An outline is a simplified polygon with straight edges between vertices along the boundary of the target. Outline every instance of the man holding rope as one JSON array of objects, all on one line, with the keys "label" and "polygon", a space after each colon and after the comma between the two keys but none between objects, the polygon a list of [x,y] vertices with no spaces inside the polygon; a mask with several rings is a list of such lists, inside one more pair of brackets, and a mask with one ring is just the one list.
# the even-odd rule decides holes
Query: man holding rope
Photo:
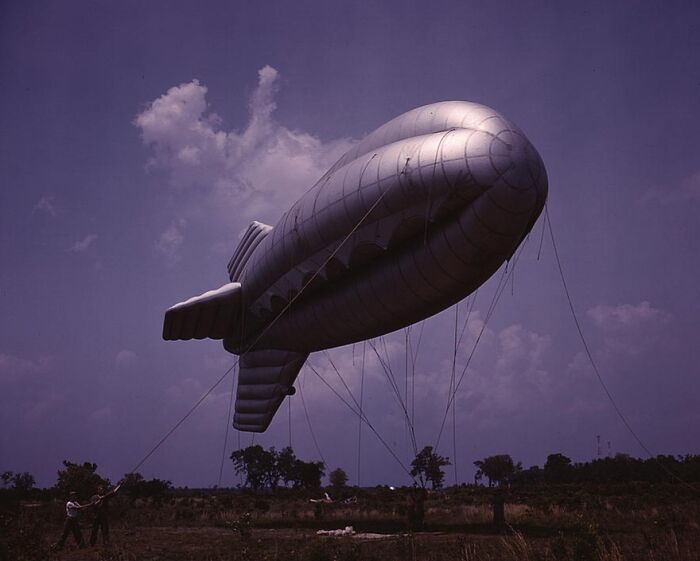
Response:
[{"label": "man holding rope", "polygon": [[92,506],[92,504],[80,505],[77,499],[77,492],[71,491],[68,496],[68,500],[65,505],[66,517],[64,523],[63,531],[60,540],[51,548],[54,550],[59,550],[63,548],[68,535],[72,533],[75,540],[79,548],[85,548],[85,543],[80,529],[79,518],[79,511]]},{"label": "man holding rope", "polygon": [[103,544],[108,546],[109,540],[108,502],[115,495],[122,485],[121,480],[112,491],[105,493],[105,489],[103,485],[99,485],[96,490],[96,494],[92,496],[90,506],[94,507],[94,516],[90,540],[92,546],[96,545],[98,532],[101,531]]}]

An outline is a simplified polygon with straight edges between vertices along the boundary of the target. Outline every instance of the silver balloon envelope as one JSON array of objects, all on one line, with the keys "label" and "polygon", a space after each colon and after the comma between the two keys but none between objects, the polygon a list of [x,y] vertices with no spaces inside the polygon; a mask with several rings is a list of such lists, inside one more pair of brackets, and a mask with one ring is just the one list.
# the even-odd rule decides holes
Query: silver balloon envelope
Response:
[{"label": "silver balloon envelope", "polygon": [[491,108],[475,103],[456,101],[431,104],[407,112],[377,128],[337,161],[273,226],[252,222],[228,263],[229,284],[177,304],[166,311],[163,334],[165,340],[223,339],[227,351],[240,355],[234,426],[242,431],[265,432],[285,396],[290,395],[298,372],[311,352],[377,337],[427,318],[465,298],[487,280],[511,256],[534,225],[544,206],[548,188],[546,170],[538,153],[520,129]]}]

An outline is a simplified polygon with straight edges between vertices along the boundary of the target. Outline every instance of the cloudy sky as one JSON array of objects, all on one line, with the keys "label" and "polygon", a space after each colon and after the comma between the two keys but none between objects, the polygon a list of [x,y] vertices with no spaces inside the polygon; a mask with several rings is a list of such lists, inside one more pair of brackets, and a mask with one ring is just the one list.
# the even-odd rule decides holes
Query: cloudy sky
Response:
[{"label": "cloudy sky", "polygon": [[[41,485],[52,485],[62,460],[98,462],[100,472],[114,480],[129,471],[235,360],[215,341],[165,343],[161,338],[163,311],[174,303],[227,282],[226,264],[243,230],[254,219],[272,224],[340,155],[371,130],[406,110],[434,101],[461,99],[489,104],[519,124],[542,155],[550,177],[549,215],[576,311],[601,374],[632,427],[653,453],[699,453],[700,399],[699,355],[700,117],[700,8],[693,2],[414,2],[162,2],[18,2],[3,2],[0,11],[0,433],[0,470],[31,471]],[[471,480],[474,459],[507,452],[525,465],[542,464],[549,453],[560,452],[580,461],[596,457],[596,434],[606,451],[644,455],[605,395],[586,356],[570,312],[549,238],[539,221],[493,314],[484,325],[500,272],[467,303],[382,340],[312,355],[309,363],[350,402],[331,360],[358,400],[365,357],[364,404],[368,419],[403,464],[414,456],[403,413],[380,362],[388,364],[413,418],[418,446],[435,445],[449,395],[456,318],[462,337],[456,358],[455,374],[465,373],[438,449],[454,460],[446,482]],[[299,456],[344,468],[354,484],[358,479],[358,418],[306,367],[298,384],[301,389],[256,443],[281,448],[291,442]],[[232,380],[228,377],[139,471],[183,485],[206,486],[218,483]],[[407,483],[403,469],[366,426],[362,432],[360,483]],[[230,430],[226,454],[252,437]],[[227,459],[222,484],[238,483]],[[318,446],[314,445],[301,398],[302,394]],[[480,333],[480,342],[466,371],[466,361]]]}]

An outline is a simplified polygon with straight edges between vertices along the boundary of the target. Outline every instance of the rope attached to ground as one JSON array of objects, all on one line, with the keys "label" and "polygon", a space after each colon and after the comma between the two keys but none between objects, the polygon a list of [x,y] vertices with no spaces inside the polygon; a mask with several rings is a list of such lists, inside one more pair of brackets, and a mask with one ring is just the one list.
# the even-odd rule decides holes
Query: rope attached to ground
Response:
[{"label": "rope attached to ground", "polygon": [[[388,192],[388,190],[383,192],[364,214],[357,223],[317,269],[314,273],[294,296],[282,309],[266,327],[259,333],[251,344],[241,354],[250,351],[302,295],[308,287],[341,249],[380,203]],[[239,363],[240,355],[232,365],[199,399],[191,408],[151,449],[136,465],[131,471],[132,474],[145,463],[151,456],[182,424],[199,406],[205,399],[226,377],[235,367]]]},{"label": "rope attached to ground", "polygon": [[700,490],[691,484],[681,478],[661,462],[658,459],[651,451],[638,435],[620,408],[602,376],[596,362],[593,357],[577,316],[573,302],[563,270],[562,264],[559,255],[547,207],[545,204],[545,219],[552,243],[555,259],[557,265],[564,290],[575,325],[586,355],[591,365],[599,383],[617,415],[630,434],[649,458],[653,460],[670,476],[677,481],[695,492],[700,492]]}]

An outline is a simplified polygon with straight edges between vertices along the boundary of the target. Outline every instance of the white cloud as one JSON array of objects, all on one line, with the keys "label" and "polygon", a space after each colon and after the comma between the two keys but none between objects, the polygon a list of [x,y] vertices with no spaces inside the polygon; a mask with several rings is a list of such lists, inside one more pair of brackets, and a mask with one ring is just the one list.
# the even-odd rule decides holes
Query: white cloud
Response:
[{"label": "white cloud", "polygon": [[255,219],[272,220],[279,216],[299,195],[312,186],[352,144],[346,138],[325,143],[308,133],[288,129],[271,118],[276,107],[274,98],[278,85],[279,74],[273,67],[265,66],[258,72],[258,84],[249,101],[249,122],[242,132],[221,130],[221,118],[210,110],[206,100],[207,87],[196,80],[170,88],[165,94],[152,102],[136,117],[134,124],[140,129],[143,142],[153,150],[147,167],[167,170],[172,186],[182,190],[197,190],[199,207],[209,204],[211,209],[225,213],[235,209],[237,218],[247,221]]},{"label": "white cloud", "polygon": [[86,251],[94,242],[98,236],[93,233],[86,236],[81,240],[75,242],[68,250],[75,253],[80,253]]},{"label": "white cloud", "polygon": [[[181,403],[188,403],[191,405],[199,399],[208,390],[202,381],[197,378],[187,377],[177,382],[164,390],[166,396],[170,402],[179,406]],[[229,394],[231,386],[229,379],[229,383],[222,383],[219,387],[218,392],[212,391],[200,405],[205,409],[209,407],[211,403],[228,404]]]},{"label": "white cloud", "polygon": [[626,304],[611,306],[601,304],[588,310],[587,315],[603,333],[606,350],[633,356],[637,356],[650,349],[652,344],[660,337],[666,325],[671,321],[672,317],[670,313],[654,307],[647,301],[643,301],[636,305]]},{"label": "white cloud", "polygon": [[62,410],[66,403],[66,399],[63,395],[53,391],[48,391],[47,393],[41,396],[35,401],[27,406],[26,411],[27,420],[28,419],[33,422],[37,421],[40,419],[53,416],[53,420],[57,418],[56,413]]},{"label": "white cloud", "polygon": [[197,378],[188,377],[165,389],[165,395],[174,402],[187,401],[191,401],[197,398],[203,391],[202,383]]},{"label": "white cloud", "polygon": [[[457,381],[464,375],[457,393],[457,422],[474,428],[502,422],[504,417],[525,413],[555,400],[561,389],[557,377],[550,372],[547,353],[551,350],[551,338],[529,330],[520,325],[513,325],[497,330],[486,327],[479,312],[473,312],[458,352],[455,373]],[[451,344],[435,346],[435,341],[427,341],[427,333],[419,354],[414,380],[409,373],[408,401],[414,403],[416,416],[421,422],[415,429],[424,438],[435,439],[446,407],[450,391],[452,364]],[[384,430],[404,430],[405,416],[373,349],[367,343],[364,387],[365,403],[370,419]],[[306,371],[304,391],[307,404],[321,417],[333,419],[333,411],[347,409],[311,371]],[[380,339],[375,340],[375,347],[385,363],[389,362],[401,395],[404,400],[406,377],[404,331],[385,336],[387,347],[386,353]],[[353,364],[352,347],[332,350],[330,354],[353,394],[359,399],[361,377],[362,345],[358,343]],[[352,405],[352,400],[332,367],[320,352],[310,356],[309,362],[338,393]],[[467,360],[480,333],[481,337],[469,368],[465,370]],[[412,346],[416,347],[419,332],[414,328]],[[410,391],[415,391],[415,401],[410,398]]]},{"label": "white cloud", "polygon": [[[555,389],[551,374],[543,365],[546,353],[551,347],[551,338],[529,330],[520,325],[514,324],[496,332],[486,327],[477,351],[481,359],[471,365],[467,374],[467,379],[460,390],[461,397],[458,403],[458,410],[462,409],[465,417],[472,423],[489,423],[505,414],[525,412],[551,398]],[[477,314],[470,329],[473,340],[478,335],[477,330],[481,331],[483,323]],[[473,343],[469,342],[466,347],[471,350]],[[458,375],[464,368],[458,369]]]},{"label": "white cloud", "polygon": [[525,364],[532,369],[541,364],[543,353],[549,348],[551,340],[549,336],[543,336],[525,329],[519,325],[512,325],[502,330],[499,334],[499,338],[501,353],[497,362],[497,367],[502,370],[510,372],[522,369]]},{"label": "white cloud", "polygon": [[184,240],[184,236],[182,229],[186,223],[183,219],[175,223],[171,224],[168,228],[161,233],[154,245],[156,251],[165,258],[166,262],[171,265],[176,263],[180,258],[179,252]]},{"label": "white cloud", "polygon": [[132,351],[127,349],[123,349],[118,352],[115,358],[115,362],[118,368],[125,368],[129,366],[135,362],[137,358],[137,354]]},{"label": "white cloud", "polygon": [[672,203],[694,201],[700,201],[700,170],[681,180],[679,184],[670,188],[653,187],[647,190],[641,199],[641,203],[650,203],[659,202],[667,204]]},{"label": "white cloud", "polygon": [[59,209],[56,203],[55,197],[46,195],[41,197],[34,207],[33,211],[36,212],[43,213],[52,217],[56,217],[59,213]]},{"label": "white cloud", "polygon": [[226,371],[230,368],[238,361],[238,357],[222,351],[222,353],[215,356],[211,355],[206,355],[203,360],[204,367],[208,370],[219,371],[222,373]]},{"label": "white cloud", "polygon": [[111,417],[112,413],[111,408],[108,406],[93,411],[89,416],[89,419],[93,421],[98,421],[107,419]]},{"label": "white cloud", "polygon": [[670,314],[662,310],[652,307],[648,301],[643,301],[636,305],[624,304],[616,306],[599,305],[588,310],[587,314],[600,329],[610,331],[629,328],[644,324],[663,324],[668,322],[671,318]]},{"label": "white cloud", "polygon": [[40,357],[36,359],[24,359],[11,354],[0,353],[0,381],[7,379],[13,379],[19,376],[33,375],[40,374],[47,371],[50,367],[53,361],[50,357]]},{"label": "white cloud", "polygon": [[700,201],[700,170],[692,175],[682,180],[680,187],[680,195],[682,199]]}]

